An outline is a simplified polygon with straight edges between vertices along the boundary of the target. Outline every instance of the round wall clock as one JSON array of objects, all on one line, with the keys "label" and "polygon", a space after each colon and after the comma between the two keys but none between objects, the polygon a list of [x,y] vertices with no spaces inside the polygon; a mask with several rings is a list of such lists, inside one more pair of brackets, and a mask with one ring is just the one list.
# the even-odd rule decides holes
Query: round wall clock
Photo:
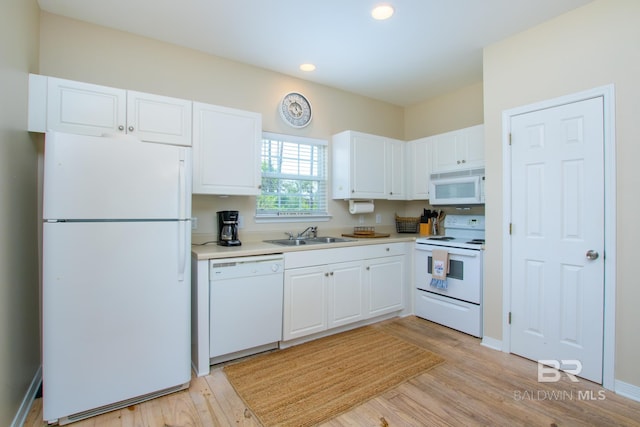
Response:
[{"label": "round wall clock", "polygon": [[306,126],[311,122],[312,114],[311,105],[304,95],[294,92],[285,95],[282,100],[279,108],[281,116],[286,123],[293,127],[302,128]]}]

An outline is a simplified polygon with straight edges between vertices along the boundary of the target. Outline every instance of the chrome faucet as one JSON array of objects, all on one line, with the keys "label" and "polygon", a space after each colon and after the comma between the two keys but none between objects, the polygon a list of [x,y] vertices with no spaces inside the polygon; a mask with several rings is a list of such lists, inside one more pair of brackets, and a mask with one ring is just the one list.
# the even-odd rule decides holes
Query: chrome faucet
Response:
[{"label": "chrome faucet", "polygon": [[289,236],[289,240],[302,239],[306,237],[307,238],[313,238],[317,237],[317,226],[310,226],[300,233],[299,232],[295,238],[294,234],[290,232],[285,232],[285,234]]},{"label": "chrome faucet", "polygon": [[297,235],[298,238],[304,237],[306,234],[308,238],[309,237],[313,238],[317,237],[317,226],[309,226],[302,232]]}]

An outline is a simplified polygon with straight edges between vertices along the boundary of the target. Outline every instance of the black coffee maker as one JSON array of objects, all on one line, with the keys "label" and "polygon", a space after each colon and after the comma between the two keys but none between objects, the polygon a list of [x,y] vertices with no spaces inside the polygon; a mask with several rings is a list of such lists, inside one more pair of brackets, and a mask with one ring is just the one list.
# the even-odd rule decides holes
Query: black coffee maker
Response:
[{"label": "black coffee maker", "polygon": [[225,246],[240,246],[241,244],[240,240],[238,240],[238,211],[217,211],[218,223],[218,245]]}]

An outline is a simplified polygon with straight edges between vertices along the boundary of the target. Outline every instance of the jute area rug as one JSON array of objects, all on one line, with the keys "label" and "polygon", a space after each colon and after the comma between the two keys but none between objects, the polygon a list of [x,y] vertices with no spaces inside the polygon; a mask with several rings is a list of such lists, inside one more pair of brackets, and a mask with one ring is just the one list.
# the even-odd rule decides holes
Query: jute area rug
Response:
[{"label": "jute area rug", "polygon": [[258,419],[265,426],[310,426],[327,420],[350,409],[411,378],[443,362],[443,358],[431,352],[383,332],[371,325],[320,339],[225,366],[223,370],[233,387]]}]

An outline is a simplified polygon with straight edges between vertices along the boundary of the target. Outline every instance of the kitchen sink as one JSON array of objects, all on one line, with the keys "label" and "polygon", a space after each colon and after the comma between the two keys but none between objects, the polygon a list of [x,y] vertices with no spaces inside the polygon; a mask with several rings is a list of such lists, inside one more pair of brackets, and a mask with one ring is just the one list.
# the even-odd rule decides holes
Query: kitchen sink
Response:
[{"label": "kitchen sink", "polygon": [[266,240],[263,242],[270,243],[285,246],[300,246],[308,244],[322,244],[333,243],[348,242],[354,240],[352,239],[343,238],[337,237],[319,237],[299,239],[284,239]]},{"label": "kitchen sink", "polygon": [[287,246],[299,246],[304,245],[308,242],[302,239],[277,239],[275,240],[266,240],[263,242]]},{"label": "kitchen sink", "polygon": [[331,243],[348,242],[354,240],[352,239],[343,238],[337,237],[317,237],[313,238],[309,238],[304,240],[310,243]]}]

